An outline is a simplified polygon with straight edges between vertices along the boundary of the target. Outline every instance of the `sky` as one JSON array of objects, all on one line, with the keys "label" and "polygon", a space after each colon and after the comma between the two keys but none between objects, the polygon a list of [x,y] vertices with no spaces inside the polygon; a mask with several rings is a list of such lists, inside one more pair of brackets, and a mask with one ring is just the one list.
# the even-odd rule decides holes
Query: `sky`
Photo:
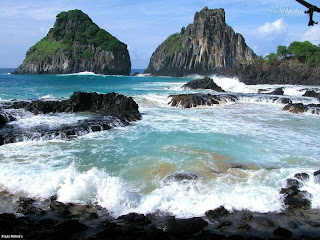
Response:
[{"label": "sky", "polygon": [[[303,41],[307,40],[317,45],[320,44],[320,25],[308,27],[309,16],[303,13],[307,9],[294,0],[201,0],[79,0],[52,0],[48,1],[38,0],[1,0],[0,15],[0,68],[18,67],[23,61],[27,50],[46,35],[49,30],[54,24],[56,15],[62,11],[66,11],[74,9],[79,9],[86,13],[99,27],[104,29],[128,45],[133,69],[143,69],[147,67],[151,56],[157,47],[170,35],[176,32],[180,32],[181,28],[193,22],[194,14],[206,6],[210,8],[224,8],[226,13],[226,21],[237,33],[241,33],[244,37],[248,46],[253,49],[256,54],[264,56],[271,52],[275,52],[278,45],[288,45],[293,41]],[[320,7],[320,0],[309,0],[310,3]],[[320,13],[314,13],[314,20],[320,22]]]}]

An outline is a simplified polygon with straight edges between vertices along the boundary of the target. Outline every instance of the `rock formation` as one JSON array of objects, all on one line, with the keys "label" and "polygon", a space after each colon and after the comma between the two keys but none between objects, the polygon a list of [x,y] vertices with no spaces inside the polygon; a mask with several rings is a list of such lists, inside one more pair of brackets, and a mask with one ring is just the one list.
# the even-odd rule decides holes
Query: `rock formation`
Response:
[{"label": "rock formation", "polygon": [[261,59],[263,58],[257,57],[253,61],[247,62],[243,62],[235,64],[232,68],[226,69],[222,69],[219,74],[224,76],[231,77],[238,77],[240,81],[245,83],[249,85],[260,84],[287,84],[310,85],[320,85],[320,67],[318,66],[308,65],[296,59],[286,59],[279,61],[275,61],[271,63],[266,62]]},{"label": "rock formation", "polygon": [[231,102],[237,102],[244,98],[250,99],[254,99],[259,102],[259,101],[268,100],[269,102],[285,104],[292,105],[291,99],[284,97],[270,95],[262,94],[244,94],[238,93],[232,94],[226,93],[228,94],[209,94],[197,93],[195,94],[186,94],[170,95],[171,99],[169,103],[172,107],[176,107],[189,108],[200,106],[210,106],[217,105],[222,103]]},{"label": "rock formation", "polygon": [[5,113],[0,115],[0,121],[2,118],[6,120],[0,123],[0,145],[28,140],[35,140],[44,139],[49,140],[54,138],[69,139],[92,132],[107,130],[116,126],[126,126],[131,121],[139,120],[141,116],[136,103],[131,97],[127,97],[123,95],[115,93],[100,94],[96,93],[76,92],[69,99],[58,101],[43,101],[39,100],[29,101],[25,101],[7,102],[3,109],[0,108],[2,112],[9,111],[14,114],[15,109],[21,110],[22,109],[31,113],[36,114],[69,113],[81,112],[86,111],[94,113],[86,119],[80,120],[75,123],[63,124],[53,127],[47,126],[40,123],[32,127],[24,128],[14,124],[8,124],[9,120],[14,122],[15,118]]},{"label": "rock formation", "polygon": [[80,10],[72,10],[67,12],[62,12],[58,14],[53,28],[51,28],[46,36],[27,51],[25,61],[13,72],[16,74],[64,74],[81,72],[86,71],[93,72],[97,74],[104,74],[111,75],[115,74],[126,75],[130,75],[131,64],[130,57],[126,45],[104,30],[99,28],[88,16]]},{"label": "rock formation", "polygon": [[219,92],[226,92],[214,82],[213,79],[210,78],[206,76],[202,79],[198,79],[190,81],[182,86],[184,87],[182,88],[189,89],[210,89]]},{"label": "rock formation", "polygon": [[255,54],[246,44],[244,39],[241,34],[237,33],[229,26],[225,23],[225,13],[224,9],[209,9],[206,7],[195,14],[193,23],[189,24],[187,28],[182,28],[181,33],[176,33],[168,37],[156,50],[151,57],[149,65],[145,72],[153,75],[182,76],[195,73],[205,75],[219,72],[223,69],[228,69],[240,62],[246,62],[255,59]]}]

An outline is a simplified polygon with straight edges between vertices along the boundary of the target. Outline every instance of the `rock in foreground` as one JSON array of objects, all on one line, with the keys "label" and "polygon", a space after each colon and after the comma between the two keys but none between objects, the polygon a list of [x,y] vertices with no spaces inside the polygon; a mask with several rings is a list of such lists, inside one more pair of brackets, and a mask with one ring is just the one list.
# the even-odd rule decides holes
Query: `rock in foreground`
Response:
[{"label": "rock in foreground", "polygon": [[93,92],[94,93],[80,92],[75,92],[68,100],[54,101],[40,101],[42,100],[7,102],[4,111],[9,111],[14,112],[22,109],[33,114],[48,114],[47,117],[50,118],[49,114],[56,113],[62,113],[91,112],[87,119],[76,121],[78,122],[67,124],[61,124],[53,127],[40,124],[32,127],[24,128],[14,124],[5,124],[0,130],[0,145],[7,143],[20,142],[26,139],[33,140],[58,138],[67,139],[93,132],[107,130],[116,126],[123,126],[128,125],[130,121],[139,120],[141,117],[137,103],[130,97],[115,93],[100,94]]},{"label": "rock in foreground", "polygon": [[72,10],[67,12],[62,12],[58,14],[53,28],[51,28],[46,37],[45,37],[33,46],[27,51],[25,61],[13,72],[16,74],[65,74],[82,72],[86,71],[98,74],[115,75],[130,75],[131,63],[129,54],[126,45],[104,30],[99,28],[86,14],[79,10]]}]

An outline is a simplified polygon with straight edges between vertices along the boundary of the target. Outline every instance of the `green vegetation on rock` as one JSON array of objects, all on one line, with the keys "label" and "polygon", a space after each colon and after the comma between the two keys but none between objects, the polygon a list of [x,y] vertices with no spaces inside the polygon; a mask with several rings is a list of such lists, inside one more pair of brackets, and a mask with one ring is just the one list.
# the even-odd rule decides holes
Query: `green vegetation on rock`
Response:
[{"label": "green vegetation on rock", "polygon": [[66,12],[62,12],[57,15],[56,23],[49,33],[52,35],[52,38],[58,41],[62,40],[65,43],[76,42],[83,45],[88,44],[92,44],[96,47],[100,47],[105,50],[110,51],[116,51],[121,49],[126,48],[126,45],[113,36],[105,30],[101,29],[93,22],[89,16],[81,11],[76,9]]},{"label": "green vegetation on rock", "polygon": [[[38,62],[43,60],[54,54],[64,51],[65,52],[77,52],[76,48],[80,45],[92,45],[95,47],[100,47],[104,50],[113,52],[126,49],[126,45],[106,31],[100,28],[94,23],[92,21],[89,16],[84,13],[80,10],[73,10],[66,12],[62,12],[58,14],[54,27],[50,29],[49,34],[28,50],[24,62],[34,61]],[[81,56],[88,60],[91,58],[91,51],[84,51]]]},{"label": "green vegetation on rock", "polygon": [[293,41],[289,46],[290,47],[282,46],[281,45],[277,47],[277,53],[271,53],[264,58],[265,61],[269,63],[274,62],[276,62],[280,60],[292,59],[296,59],[308,65],[320,65],[320,45],[317,46],[313,44],[308,41],[301,42],[297,41]]},{"label": "green vegetation on rock", "polygon": [[163,42],[164,46],[167,50],[170,55],[176,52],[184,51],[184,50],[181,44],[181,40],[183,35],[179,34],[180,33],[176,33],[171,35]]},{"label": "green vegetation on rock", "polygon": [[26,54],[26,58],[24,61],[24,62],[35,61],[41,61],[45,59],[51,55],[57,53],[57,52],[62,50],[62,49],[67,47],[66,45],[59,41],[55,42],[50,39],[51,38],[45,37],[41,40],[35,45],[28,50]]}]

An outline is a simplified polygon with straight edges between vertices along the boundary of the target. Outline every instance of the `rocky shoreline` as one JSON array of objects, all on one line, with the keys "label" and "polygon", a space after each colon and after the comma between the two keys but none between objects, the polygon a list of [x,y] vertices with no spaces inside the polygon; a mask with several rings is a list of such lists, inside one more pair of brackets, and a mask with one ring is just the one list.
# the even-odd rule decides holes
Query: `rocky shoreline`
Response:
[{"label": "rocky shoreline", "polygon": [[[17,142],[24,141],[25,139],[32,140],[46,139],[47,140],[55,138],[70,139],[92,132],[107,130],[117,126],[126,126],[132,121],[140,120],[141,116],[136,102],[130,97],[115,93],[100,94],[96,93],[79,92],[75,92],[70,98],[66,100],[46,101],[42,100],[20,101],[10,101],[2,103],[0,110],[0,145]],[[26,129],[9,123],[13,123],[18,120],[14,115],[15,111],[22,109],[34,115],[43,114],[47,114],[50,118],[49,114],[58,113],[69,113],[88,112],[92,114],[86,119],[77,121],[76,123],[64,124],[54,127],[44,126],[40,123],[34,127],[30,127]]]},{"label": "rocky shoreline", "polygon": [[[296,173],[292,179],[287,179],[285,188],[280,189],[279,194],[283,195],[285,210],[278,212],[261,213],[245,210],[229,212],[222,206],[216,209],[206,211],[203,216],[184,219],[179,219],[167,213],[159,212],[148,214],[131,213],[115,218],[105,209],[98,205],[92,204],[84,204],[64,203],[57,201],[57,196],[53,196],[48,199],[35,199],[16,196],[5,191],[0,192],[0,201],[11,206],[9,210],[0,214],[0,230],[2,235],[7,236],[15,235],[20,236],[24,239],[151,239],[293,239],[320,239],[320,209],[311,209],[311,194],[300,190],[305,180],[311,177],[305,173]],[[169,181],[193,181],[198,179],[194,176],[181,174],[171,177]],[[320,170],[313,173],[314,180],[319,182]]]}]

